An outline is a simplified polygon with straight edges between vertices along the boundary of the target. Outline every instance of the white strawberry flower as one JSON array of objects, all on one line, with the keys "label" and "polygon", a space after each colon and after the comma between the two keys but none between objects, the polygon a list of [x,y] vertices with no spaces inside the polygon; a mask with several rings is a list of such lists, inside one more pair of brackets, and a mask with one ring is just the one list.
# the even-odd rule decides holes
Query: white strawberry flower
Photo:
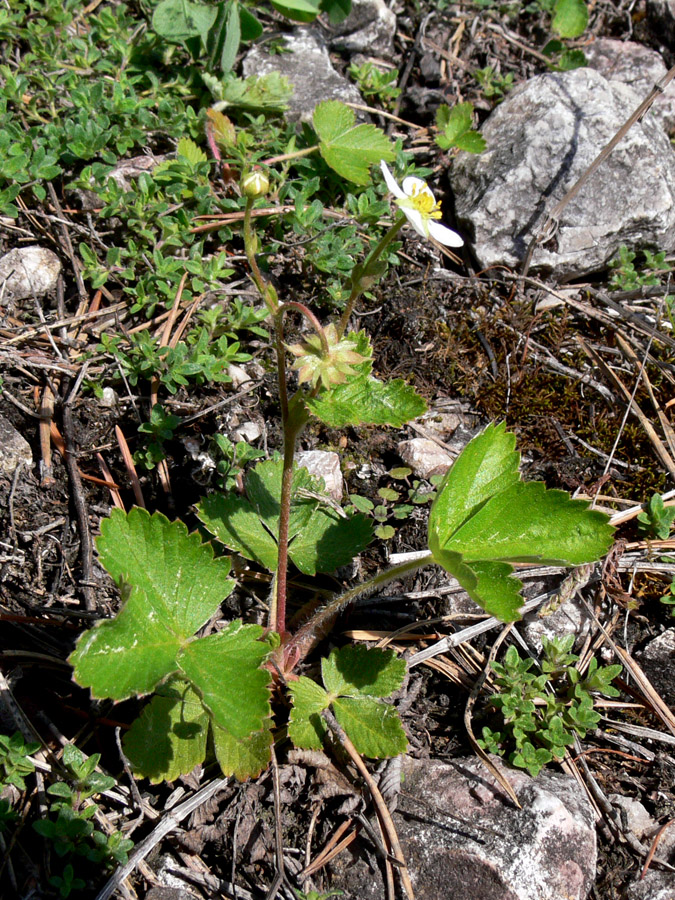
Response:
[{"label": "white strawberry flower", "polygon": [[452,247],[462,247],[464,242],[460,235],[438,221],[442,215],[440,205],[440,201],[436,201],[433,192],[423,180],[414,176],[409,176],[404,179],[401,187],[395,180],[385,161],[381,161],[381,169],[387,186],[396,199],[397,204],[415,231],[424,238],[432,238],[445,246]]}]

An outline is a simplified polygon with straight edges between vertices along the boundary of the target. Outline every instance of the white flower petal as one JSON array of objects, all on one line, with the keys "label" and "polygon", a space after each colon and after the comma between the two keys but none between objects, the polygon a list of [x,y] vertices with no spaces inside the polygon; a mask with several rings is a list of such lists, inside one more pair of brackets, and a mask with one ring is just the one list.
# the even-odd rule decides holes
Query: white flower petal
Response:
[{"label": "white flower petal", "polygon": [[417,209],[404,207],[401,207],[402,211],[415,231],[421,236],[425,238],[429,238],[428,221]]},{"label": "white flower petal", "polygon": [[459,234],[442,224],[433,220],[428,220],[428,227],[429,235],[437,241],[445,246],[454,247],[460,247],[464,245],[464,241]]},{"label": "white flower petal", "polygon": [[394,178],[385,161],[383,159],[380,164],[381,170],[388,188],[391,193],[398,199],[406,199],[406,194],[401,189]]},{"label": "white flower petal", "polygon": [[435,203],[435,198],[431,190],[423,180],[415,176],[408,176],[402,181],[402,186],[404,194],[409,197],[416,195],[426,194],[431,197],[433,202]]}]

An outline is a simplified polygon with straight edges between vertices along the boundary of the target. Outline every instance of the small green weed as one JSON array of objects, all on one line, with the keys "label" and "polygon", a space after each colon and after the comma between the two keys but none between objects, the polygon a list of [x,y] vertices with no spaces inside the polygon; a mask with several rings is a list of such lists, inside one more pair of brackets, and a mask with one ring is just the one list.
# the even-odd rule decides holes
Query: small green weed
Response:
[{"label": "small green weed", "polygon": [[488,99],[498,102],[504,99],[505,94],[514,87],[514,73],[501,74],[495,71],[492,66],[488,66],[482,69],[477,69],[474,73],[474,77],[481,87],[484,95]]},{"label": "small green weed", "polygon": [[395,100],[400,96],[401,90],[397,86],[399,74],[397,69],[382,71],[371,62],[366,62],[361,65],[352,62],[348,71],[350,76],[356,83],[365,99],[369,101],[375,100],[380,102],[385,109],[390,109],[393,105]]},{"label": "small green weed", "polygon": [[645,510],[638,514],[638,532],[641,537],[663,540],[669,538],[671,526],[675,518],[675,506],[666,507],[661,494],[653,494],[646,506]]},{"label": "small green weed", "polygon": [[672,267],[666,260],[666,255],[663,251],[654,253],[648,250],[643,251],[644,259],[639,269],[635,265],[637,254],[623,245],[619,249],[617,256],[609,262],[609,267],[614,270],[610,280],[610,286],[611,290],[632,291],[644,286],[653,286],[661,284],[661,276],[667,274],[672,271]]},{"label": "small green weed", "polygon": [[39,749],[39,743],[32,743],[26,744],[21,734],[17,732],[10,736],[0,734],[0,785],[13,785],[22,791],[26,789],[25,777],[35,772],[35,765],[29,757]]},{"label": "small green weed", "polygon": [[134,463],[143,465],[149,471],[165,458],[164,447],[165,442],[173,439],[174,433],[181,423],[181,418],[165,412],[161,404],[155,404],[152,408],[149,421],[141,424],[138,429],[139,433],[143,436],[143,446],[134,452]]},{"label": "small green weed", "polygon": [[592,659],[586,675],[582,677],[575,665],[579,657],[570,652],[574,642],[574,635],[555,639],[542,638],[543,657],[539,676],[531,671],[535,664],[532,658],[521,658],[515,646],[510,646],[501,662],[492,662],[492,668],[496,675],[495,684],[500,690],[489,697],[492,705],[501,712],[503,723],[498,732],[484,726],[479,743],[485,750],[507,758],[512,765],[525,769],[534,777],[549,761],[563,759],[566,747],[573,745],[575,734],[582,738],[601,718],[594,708],[592,693],[596,692],[611,697],[618,696],[618,691],[610,684],[621,671],[621,665],[599,667],[596,658]]}]

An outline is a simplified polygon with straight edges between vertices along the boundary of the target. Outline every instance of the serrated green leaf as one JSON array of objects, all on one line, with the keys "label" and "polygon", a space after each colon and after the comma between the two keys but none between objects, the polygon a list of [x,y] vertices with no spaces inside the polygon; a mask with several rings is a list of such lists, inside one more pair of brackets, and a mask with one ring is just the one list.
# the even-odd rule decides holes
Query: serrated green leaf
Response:
[{"label": "serrated green leaf", "polygon": [[[198,514],[202,522],[221,542],[272,571],[276,570],[278,555],[276,537],[279,527],[282,466],[281,461],[264,461],[249,472],[246,481],[247,498],[231,495],[210,495],[198,507]],[[289,558],[304,574],[313,575],[317,572],[331,572],[348,562],[372,540],[372,523],[363,515],[344,518],[312,496],[302,496],[302,490],[315,492],[321,487],[303,466],[294,472],[289,530]]]},{"label": "serrated green leaf", "polygon": [[396,157],[391,143],[382,130],[370,124],[355,125],[355,112],[340,101],[326,101],[317,105],[313,115],[313,124],[319,138],[319,148],[321,155],[328,165],[343,177],[357,184],[366,185],[370,183],[369,167],[383,160],[391,161]]},{"label": "serrated green leaf", "polygon": [[519,479],[520,454],[515,449],[516,440],[514,435],[506,432],[504,424],[491,425],[480,434],[471,440],[454,463],[439,488],[431,508],[428,528],[430,549],[435,557],[438,550],[444,547],[456,530],[493,496]]},{"label": "serrated green leaf", "polygon": [[426,412],[426,403],[414,390],[401,379],[383,383],[371,376],[361,376],[322,393],[318,397],[307,399],[307,405],[313,414],[330,427],[340,428],[349,425],[372,424],[399,427]]},{"label": "serrated green leaf", "polygon": [[295,747],[306,749],[321,749],[327,728],[321,715],[322,711],[329,706],[330,700],[325,690],[313,680],[301,675],[297,680],[289,683],[289,690],[293,702],[288,729],[288,734]]},{"label": "serrated green leaf", "polygon": [[212,725],[212,732],[214,751],[223,773],[227,776],[233,776],[241,781],[256,777],[269,765],[271,754],[270,750],[273,739],[269,724],[267,722],[263,730],[244,738],[237,738],[224,729]]},{"label": "serrated green leaf", "polygon": [[521,618],[519,610],[524,602],[520,592],[523,586],[519,579],[512,576],[514,568],[509,563],[480,561],[465,562],[460,553],[440,549],[438,555],[434,554],[434,560],[456,579],[468,594],[470,598],[489,614],[504,622],[516,621]]},{"label": "serrated green leaf", "polygon": [[515,437],[505,432],[503,425],[491,426],[472,440],[455,462],[440,488],[431,510],[429,525],[429,547],[435,560],[458,579],[470,596],[485,609],[504,621],[513,621],[518,617],[520,581],[511,577],[512,569],[510,563],[519,562],[577,565],[598,559],[610,548],[613,530],[604,514],[589,510],[585,502],[572,500],[566,492],[546,489],[545,484],[536,482],[522,483],[518,471],[519,455],[515,449]]},{"label": "serrated green leaf", "polygon": [[436,125],[442,133],[452,146],[458,137],[471,129],[472,125],[473,106],[470,102],[456,104],[452,109],[446,105],[442,105],[438,110],[436,116]]},{"label": "serrated green leaf", "polygon": [[81,636],[70,658],[76,682],[90,688],[94,697],[108,697],[118,700],[152,691],[160,680],[177,669],[176,657],[180,649],[213,614],[235,584],[227,577],[231,563],[225,558],[214,559],[211,546],[202,542],[198,533],[189,534],[183,522],[171,522],[160,513],[150,515],[144,510],[135,507],[128,515],[115,509],[109,519],[103,521],[97,545],[101,563],[120,586],[124,604],[120,612],[113,620],[103,621]]},{"label": "serrated green leaf", "polygon": [[480,133],[476,131],[468,131],[456,138],[455,145],[458,149],[463,151],[477,154],[481,153],[486,149],[487,145],[486,141]]},{"label": "serrated green leaf", "polygon": [[368,697],[351,698],[347,697],[335,700],[332,706],[336,718],[360,754],[372,758],[390,757],[405,752],[407,745],[407,739],[396,710],[390,706]]},{"label": "serrated green leaf", "polygon": [[326,690],[334,696],[357,696],[386,697],[401,687],[406,670],[405,661],[397,656],[393,651],[367,647],[363,645],[348,645],[332,651],[328,658],[322,659],[322,677]]},{"label": "serrated green leaf", "polygon": [[349,15],[352,5],[352,0],[321,0],[321,9],[328,14],[330,22],[333,25],[340,23]]},{"label": "serrated green leaf", "polygon": [[194,166],[202,162],[206,162],[208,158],[203,150],[191,139],[187,137],[184,137],[179,140],[177,147],[177,154],[182,157]]},{"label": "serrated green leaf", "polygon": [[270,672],[259,668],[270,652],[269,645],[258,640],[264,631],[261,625],[245,625],[238,620],[228,624],[221,632],[190,642],[177,657],[180,668],[199,693],[216,726],[225,729],[236,739],[243,739],[262,729],[270,715]]},{"label": "serrated green leaf", "polygon": [[459,528],[445,544],[445,549],[460,551],[467,561],[478,560],[497,560],[558,565],[579,565],[597,559],[606,553],[611,543],[614,530],[603,513],[590,510],[586,501],[572,500],[566,492],[558,490],[548,490],[542,482],[520,482],[512,485],[493,497]]},{"label": "serrated green leaf", "polygon": [[224,545],[236,551],[246,558],[257,562],[270,571],[276,571],[278,555],[277,543],[268,530],[264,527],[260,518],[246,498],[231,494],[211,494],[204,498],[197,506],[198,517],[208,530]]},{"label": "serrated green leaf", "polygon": [[588,9],[585,0],[557,0],[555,7],[555,14],[552,23],[552,27],[561,37],[571,39],[579,37],[584,31],[588,23]]},{"label": "serrated green leaf", "polygon": [[149,778],[152,783],[158,783],[164,780],[172,781],[181,775],[187,774],[205,759],[209,726],[209,718],[198,695],[188,683],[174,679],[169,683],[160,687],[157,693],[135,721],[124,738],[124,750],[134,770],[138,775]]}]

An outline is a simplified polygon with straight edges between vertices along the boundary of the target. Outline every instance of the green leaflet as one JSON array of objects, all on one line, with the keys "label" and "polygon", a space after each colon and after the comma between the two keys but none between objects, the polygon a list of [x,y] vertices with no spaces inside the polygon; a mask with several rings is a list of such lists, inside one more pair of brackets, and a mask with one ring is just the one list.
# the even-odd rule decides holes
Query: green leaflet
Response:
[{"label": "green leaflet", "polygon": [[180,649],[213,614],[235,584],[227,576],[231,565],[226,558],[214,559],[211,546],[203,543],[198,533],[188,534],[185,524],[170,521],[159,512],[150,516],[145,510],[135,508],[127,515],[117,509],[101,524],[101,535],[97,541],[101,562],[120,587],[125,605],[114,619],[101,622],[81,636],[70,658],[78,684],[91,688],[94,697],[108,697],[117,700],[152,691],[160,680],[177,669],[176,657]]},{"label": "green leaflet", "polygon": [[369,375],[364,375],[325,391],[315,398],[307,400],[307,405],[313,414],[330,427],[343,427],[347,425],[372,424],[399,427],[424,413],[426,409],[426,403],[410,386],[400,379],[384,383]]},{"label": "green leaflet", "polygon": [[320,749],[326,732],[326,726],[321,716],[322,711],[331,706],[337,719],[359,752],[373,758],[397,755],[405,750],[407,741],[397,713],[393,706],[380,702],[375,698],[387,696],[401,686],[406,669],[405,662],[390,651],[356,645],[334,650],[327,659],[322,660],[322,674],[325,690],[305,676],[288,685],[293,702],[289,726],[289,736],[296,746],[308,749]]},{"label": "green leaflet", "polygon": [[124,750],[135,772],[157,784],[163,780],[172,781],[181,775],[188,774],[197,765],[203,761],[206,755],[209,718],[196,692],[186,681],[173,679],[166,685],[160,686],[158,692],[146,706],[124,737]]},{"label": "green leaflet", "polygon": [[515,621],[519,616],[521,582],[511,577],[514,562],[578,565],[601,557],[610,548],[614,531],[604,514],[588,509],[588,503],[572,500],[565,491],[549,490],[540,482],[521,482],[518,470],[520,457],[515,448],[515,436],[507,433],[503,424],[490,426],[470,442],[451,468],[439,490],[430,514],[428,540],[435,561],[456,577],[477,604],[503,621]]},{"label": "green leaflet", "polygon": [[[198,515],[208,530],[224,544],[272,571],[276,571],[278,555],[276,539],[279,520],[279,500],[281,493],[282,462],[270,460],[260,463],[248,473],[246,480],[246,496],[213,494],[205,498],[198,506]],[[372,521],[360,514],[344,519],[333,509],[306,492],[321,492],[321,485],[303,468],[297,468],[293,478],[293,494],[289,527],[289,557],[303,574],[313,575],[317,572],[330,572],[350,562],[372,539]]]},{"label": "green leaflet", "polygon": [[374,125],[368,124],[355,125],[355,112],[340,101],[325,101],[316,106],[313,116],[313,126],[319,138],[319,150],[326,163],[340,175],[348,180],[360,185],[367,185],[370,181],[369,167],[383,160],[389,162],[394,160],[395,154],[391,143],[384,133]]}]

